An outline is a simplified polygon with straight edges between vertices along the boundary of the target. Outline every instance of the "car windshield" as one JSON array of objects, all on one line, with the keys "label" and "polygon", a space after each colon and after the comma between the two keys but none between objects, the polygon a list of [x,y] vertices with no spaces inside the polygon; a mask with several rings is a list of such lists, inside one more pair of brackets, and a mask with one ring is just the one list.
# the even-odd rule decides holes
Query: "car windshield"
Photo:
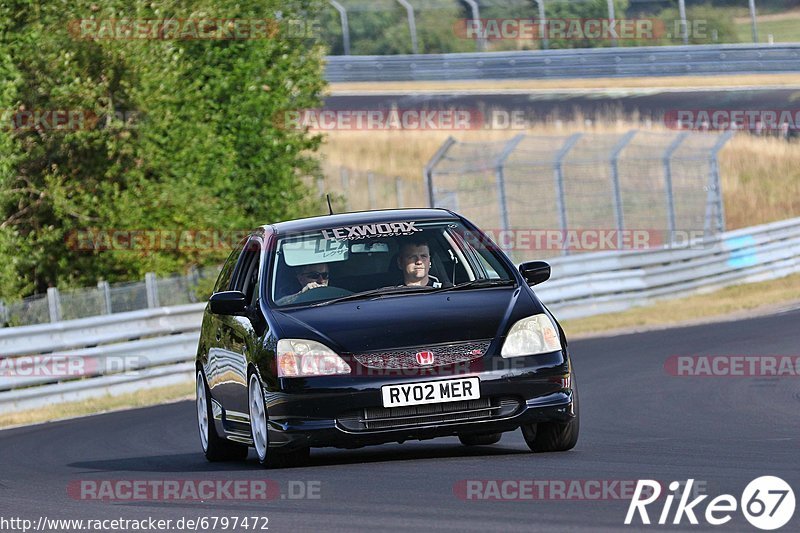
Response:
[{"label": "car windshield", "polygon": [[442,290],[475,290],[492,286],[514,284],[515,278],[498,256],[494,246],[484,235],[467,230],[459,221],[409,221],[380,222],[322,229],[297,235],[285,236],[278,240],[271,278],[270,299],[276,307],[304,305],[323,305],[340,301],[396,295],[419,294]]}]

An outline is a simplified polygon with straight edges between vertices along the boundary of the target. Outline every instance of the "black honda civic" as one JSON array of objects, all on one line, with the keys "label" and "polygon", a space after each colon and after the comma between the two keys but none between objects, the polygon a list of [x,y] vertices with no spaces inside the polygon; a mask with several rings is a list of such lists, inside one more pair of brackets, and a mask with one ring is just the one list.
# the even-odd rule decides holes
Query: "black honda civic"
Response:
[{"label": "black honda civic", "polygon": [[474,225],[454,212],[441,209],[401,209],[330,215],[265,225],[243,240],[225,262],[205,312],[198,349],[196,370],[198,427],[205,456],[211,461],[245,458],[251,446],[264,466],[298,465],[308,458],[310,447],[352,447],[456,435],[465,446],[490,445],[499,441],[502,433],[521,428],[526,444],[534,452],[567,451],[576,445],[579,431],[578,393],[562,327],[529,287],[550,278],[550,265],[540,261],[524,263],[518,267]]}]

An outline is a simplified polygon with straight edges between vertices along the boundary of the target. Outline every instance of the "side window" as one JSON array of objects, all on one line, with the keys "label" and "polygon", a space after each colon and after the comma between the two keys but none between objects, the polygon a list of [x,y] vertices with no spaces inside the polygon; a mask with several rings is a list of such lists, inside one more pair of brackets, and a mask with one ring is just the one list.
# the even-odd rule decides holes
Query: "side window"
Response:
[{"label": "side window", "polygon": [[486,237],[473,234],[467,231],[464,235],[453,231],[452,236],[467,255],[471,258],[470,263],[474,263],[473,267],[476,277],[480,278],[495,279],[513,279],[513,275],[509,273],[507,269],[497,257],[491,252],[490,245],[494,247],[494,243],[486,242]]},{"label": "side window", "polygon": [[491,279],[500,279],[501,277],[497,271],[487,260],[485,256],[481,254],[476,254],[486,272],[488,277]]},{"label": "side window", "polygon": [[254,238],[249,240],[242,254],[234,276],[233,290],[238,290],[245,294],[247,303],[254,304],[258,296],[258,279],[261,247],[261,240]]},{"label": "side window", "polygon": [[224,264],[214,288],[214,293],[230,290],[233,272],[243,248],[243,242],[236,246]]}]

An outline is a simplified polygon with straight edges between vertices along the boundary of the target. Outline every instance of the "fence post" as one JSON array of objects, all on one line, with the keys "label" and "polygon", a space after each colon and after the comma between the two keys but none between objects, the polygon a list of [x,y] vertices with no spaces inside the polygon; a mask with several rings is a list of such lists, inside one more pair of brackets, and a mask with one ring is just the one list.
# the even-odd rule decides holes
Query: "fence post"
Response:
[{"label": "fence post", "polygon": [[0,327],[6,327],[10,321],[10,313],[8,308],[2,300],[0,300]]},{"label": "fence post", "polygon": [[145,280],[146,292],[148,308],[152,309],[158,307],[159,303],[157,283],[157,279],[155,273],[149,272],[145,274]]},{"label": "fence post", "polygon": [[345,204],[345,210],[348,211],[349,209],[349,175],[347,167],[341,167],[340,170],[341,179],[344,198]]},{"label": "fence post", "polygon": [[677,136],[664,152],[663,160],[666,198],[667,202],[667,213],[669,233],[669,243],[664,244],[671,244],[675,238],[676,226],[676,216],[674,198],[674,192],[673,188],[671,159],[675,151],[677,150],[688,135],[688,132],[680,132]]},{"label": "fence post", "polygon": [[749,7],[751,19],[753,43],[758,43],[757,18],[756,11],[755,0],[749,0]]},{"label": "fence post", "polygon": [[496,173],[496,181],[500,211],[500,229],[505,232],[511,229],[507,204],[508,200],[505,187],[505,182],[504,167],[507,159],[513,151],[525,137],[525,134],[518,134],[508,142],[501,153],[498,157],[495,163]]},{"label": "fence post", "polygon": [[108,282],[104,280],[100,280],[102,281],[98,281],[97,286],[103,297],[104,307],[104,314],[112,314],[112,305],[110,291],[110,286]]},{"label": "fence post", "polygon": [[[710,230],[713,223],[716,222],[716,231],[720,233],[725,231],[725,225],[724,204],[722,200],[722,195],[720,179],[718,156],[719,152],[735,133],[732,129],[721,135],[711,150],[710,157],[710,167],[705,227],[706,231]],[[713,220],[716,213],[716,221]]]},{"label": "fence post", "polygon": [[194,292],[199,282],[199,271],[197,265],[191,265],[189,269],[185,278],[186,282],[185,286],[186,286],[188,301],[194,303],[197,301],[195,292]]},{"label": "fence post", "polygon": [[464,3],[468,5],[471,10],[472,15],[472,19],[476,21],[476,23],[480,24],[479,29],[479,34],[477,39],[476,46],[477,51],[485,51],[485,39],[484,37],[485,29],[481,23],[480,17],[479,6],[476,0],[463,0]]},{"label": "fence post", "polygon": [[403,179],[399,176],[395,178],[395,185],[397,205],[398,208],[403,208],[405,205],[403,190]]},{"label": "fence post", "polygon": [[330,4],[339,12],[342,29],[343,47],[344,55],[350,55],[350,44],[349,25],[348,16],[345,8],[340,3],[335,0],[329,0]]},{"label": "fence post", "polygon": [[448,151],[457,141],[451,136],[449,136],[426,165],[423,171],[423,176],[428,193],[428,197],[429,207],[435,207],[436,205],[435,191],[433,181],[433,173],[434,169],[444,157]]},{"label": "fence post", "polygon": [[547,27],[547,23],[545,11],[545,0],[536,0],[538,5],[539,15],[539,36],[541,40],[542,44],[542,49],[547,50],[549,47],[549,40]]},{"label": "fence post", "polygon": [[406,9],[408,18],[408,24],[411,37],[412,51],[413,54],[419,54],[418,45],[416,28],[415,21],[415,16],[413,6],[406,0],[398,0],[399,3]]},{"label": "fence post", "polygon": [[684,45],[688,45],[688,28],[687,24],[685,4],[685,0],[679,0],[679,10],[681,33],[682,40]]},{"label": "fence post", "polygon": [[616,30],[615,29],[615,11],[614,0],[607,0],[608,11],[609,23],[610,28],[612,37],[611,38],[611,43],[613,47],[618,46]]},{"label": "fence post", "polygon": [[618,233],[617,234],[617,248],[621,249],[623,239],[622,232],[624,229],[624,217],[618,166],[619,156],[622,151],[630,142],[637,132],[636,130],[631,130],[626,133],[617,143],[612,150],[611,159],[612,181],[613,197],[615,212],[615,216]]},{"label": "fence post", "polygon": [[375,209],[375,205],[376,199],[375,201],[374,182],[374,173],[370,171],[367,176],[368,193],[368,197],[369,207],[370,210]]},{"label": "fence post", "polygon": [[50,322],[53,323],[62,321],[60,296],[57,287],[49,287],[47,290],[47,294],[48,306]]},{"label": "fence post", "polygon": [[[564,158],[580,139],[583,135],[580,133],[576,133],[566,139],[565,143],[559,150],[554,157],[553,166],[556,194],[556,201],[559,218],[560,229],[564,238],[564,243],[566,240],[567,222],[568,224],[566,209],[562,167]],[[562,255],[568,255],[569,251],[568,247],[564,247],[562,251]]]}]

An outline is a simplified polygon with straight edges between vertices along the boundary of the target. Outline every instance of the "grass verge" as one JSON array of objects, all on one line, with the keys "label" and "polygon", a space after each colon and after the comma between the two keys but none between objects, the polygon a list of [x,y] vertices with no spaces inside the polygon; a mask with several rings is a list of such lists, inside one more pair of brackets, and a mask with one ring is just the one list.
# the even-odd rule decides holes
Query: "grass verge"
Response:
[{"label": "grass verge", "polygon": [[66,418],[76,417],[124,409],[152,406],[174,401],[194,398],[194,381],[190,379],[184,383],[168,386],[154,388],[116,396],[106,396],[75,402],[64,403],[53,405],[43,408],[11,413],[0,414],[0,428],[12,426],[36,424]]},{"label": "grass verge", "polygon": [[[759,41],[765,44],[769,39],[769,35],[773,35],[773,40],[777,43],[796,42],[800,41],[800,10],[796,9],[781,13],[758,15],[757,25]],[[737,36],[741,42],[747,43],[752,41],[752,30],[751,21],[749,16],[739,17],[734,19],[736,26]]]},{"label": "grass verge", "polygon": [[627,311],[563,321],[562,325],[568,337],[580,337],[605,332],[620,332],[671,326],[688,325],[749,316],[756,314],[768,314],[788,305],[800,306],[800,274],[793,274],[784,278],[729,287],[705,294],[700,294],[678,299],[662,300],[648,306],[634,308]]},{"label": "grass verge", "polygon": [[[671,88],[718,88],[752,86],[767,87],[800,86],[800,74],[753,74],[749,75],[688,76],[615,78],[545,80],[460,80],[397,82],[364,82],[330,83],[329,94],[357,91],[365,94],[392,91],[450,91],[467,90],[472,91],[487,90],[491,91],[506,90],[547,90],[570,89],[603,89],[612,90],[642,88],[648,89]],[[797,21],[798,29],[800,33],[800,21]]]}]

